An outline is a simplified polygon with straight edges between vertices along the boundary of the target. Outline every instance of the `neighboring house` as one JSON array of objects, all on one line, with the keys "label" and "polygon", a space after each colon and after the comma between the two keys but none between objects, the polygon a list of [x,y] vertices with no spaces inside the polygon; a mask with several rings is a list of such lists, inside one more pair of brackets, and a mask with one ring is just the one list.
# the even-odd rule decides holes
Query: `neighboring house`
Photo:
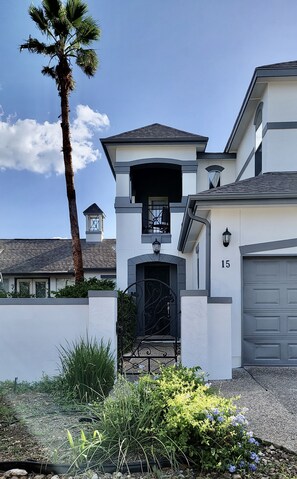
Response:
[{"label": "neighboring house", "polygon": [[[186,290],[187,295],[207,295],[209,305],[231,297],[230,330],[222,331],[221,342],[225,348],[226,366],[227,373],[213,372],[213,376],[228,376],[230,367],[239,367],[243,365],[297,365],[297,61],[259,67],[255,71],[224,152],[220,153],[205,152],[208,138],[158,124],[151,125],[101,140],[112,171],[116,178],[117,256],[117,285],[123,290],[133,282],[147,278],[158,278],[169,285],[180,300]],[[203,351],[206,367],[210,356],[211,333],[200,330],[205,336]],[[193,334],[199,334],[199,311],[193,311]],[[146,333],[145,314],[138,323],[138,336]],[[152,248],[155,241],[160,244],[160,253],[154,253]],[[176,331],[180,337],[179,316],[176,317]]]},{"label": "neighboring house", "polygon": [[[74,284],[74,276],[72,254],[72,243],[70,239],[0,239],[0,271],[2,275],[4,289],[9,292],[14,291],[32,295],[41,298],[50,296],[51,291],[56,291],[68,284]],[[94,203],[84,213],[86,220],[86,239],[81,240],[85,278],[95,277],[103,279],[116,279],[115,239],[103,239],[103,224],[104,212]]]}]

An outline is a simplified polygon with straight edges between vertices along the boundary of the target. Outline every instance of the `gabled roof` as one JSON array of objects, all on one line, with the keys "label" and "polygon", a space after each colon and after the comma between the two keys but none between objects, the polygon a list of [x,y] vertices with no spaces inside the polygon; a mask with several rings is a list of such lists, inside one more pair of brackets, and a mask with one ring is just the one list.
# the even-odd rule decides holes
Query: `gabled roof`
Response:
[{"label": "gabled roof", "polygon": [[118,145],[127,144],[133,145],[156,144],[178,144],[195,145],[199,151],[204,151],[207,145],[208,137],[203,136],[183,131],[164,125],[157,123],[155,123],[150,125],[105,138],[100,140],[107,158],[112,171],[115,177],[114,165],[115,159],[115,150]]},{"label": "gabled roof", "polygon": [[101,140],[102,144],[111,143],[148,143],[146,142],[155,143],[172,141],[177,142],[207,142],[209,138],[180,130],[167,126],[157,123],[155,123],[144,127],[139,128],[116,135]]},{"label": "gabled roof", "polygon": [[[73,273],[72,246],[71,239],[0,239],[0,272],[4,274],[26,274]],[[81,240],[84,268],[87,271],[103,270],[110,269],[115,270],[116,266],[115,239],[106,239],[101,242],[96,243],[86,242],[86,240]]]},{"label": "gabled roof", "polygon": [[238,115],[235,122],[231,133],[225,148],[225,152],[235,152],[238,146],[238,143],[250,119],[252,114],[255,114],[256,108],[269,80],[273,78],[285,78],[295,76],[297,77],[297,61],[291,61],[287,62],[284,62],[260,66],[255,69],[254,73],[246,94]]}]

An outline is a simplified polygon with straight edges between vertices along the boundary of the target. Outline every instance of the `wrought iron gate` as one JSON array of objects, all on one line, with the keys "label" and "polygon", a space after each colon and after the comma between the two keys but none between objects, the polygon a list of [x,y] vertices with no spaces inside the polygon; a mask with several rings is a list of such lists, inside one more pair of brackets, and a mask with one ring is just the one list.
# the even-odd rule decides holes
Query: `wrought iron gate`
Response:
[{"label": "wrought iron gate", "polygon": [[124,292],[119,294],[118,305],[118,320],[117,324],[118,346],[119,369],[122,374],[131,375],[137,375],[143,371],[153,373],[158,371],[161,365],[172,365],[177,363],[180,355],[179,328],[177,300],[175,292],[164,282],[154,279],[145,279],[131,284]]}]

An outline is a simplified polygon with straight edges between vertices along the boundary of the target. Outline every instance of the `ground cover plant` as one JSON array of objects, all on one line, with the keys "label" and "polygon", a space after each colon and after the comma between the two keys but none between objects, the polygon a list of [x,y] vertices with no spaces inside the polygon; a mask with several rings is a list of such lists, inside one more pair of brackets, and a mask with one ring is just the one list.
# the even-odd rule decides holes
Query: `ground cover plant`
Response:
[{"label": "ground cover plant", "polygon": [[161,369],[160,374],[154,378],[145,374],[140,377],[138,382],[132,383],[123,378],[119,378],[111,395],[99,406],[92,406],[92,416],[97,418],[92,436],[82,431],[80,439],[76,440],[69,434],[69,440],[74,452],[77,463],[83,462],[87,465],[96,463],[99,467],[106,460],[112,461],[119,468],[133,460],[142,459],[148,463],[166,458],[174,468],[182,461],[203,471],[231,472],[252,472],[256,470],[259,462],[258,450],[259,444],[248,429],[248,424],[243,414],[237,411],[233,401],[216,395],[205,381],[200,369],[179,366]]}]

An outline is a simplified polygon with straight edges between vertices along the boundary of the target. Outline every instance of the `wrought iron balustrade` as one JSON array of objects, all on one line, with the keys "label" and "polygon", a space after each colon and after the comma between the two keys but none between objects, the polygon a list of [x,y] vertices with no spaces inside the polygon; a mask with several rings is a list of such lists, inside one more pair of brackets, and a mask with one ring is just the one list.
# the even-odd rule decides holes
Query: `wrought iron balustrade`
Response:
[{"label": "wrought iron balustrade", "polygon": [[149,205],[143,214],[143,233],[170,233],[170,212],[169,205],[159,204],[159,205],[154,203],[153,205]]}]

